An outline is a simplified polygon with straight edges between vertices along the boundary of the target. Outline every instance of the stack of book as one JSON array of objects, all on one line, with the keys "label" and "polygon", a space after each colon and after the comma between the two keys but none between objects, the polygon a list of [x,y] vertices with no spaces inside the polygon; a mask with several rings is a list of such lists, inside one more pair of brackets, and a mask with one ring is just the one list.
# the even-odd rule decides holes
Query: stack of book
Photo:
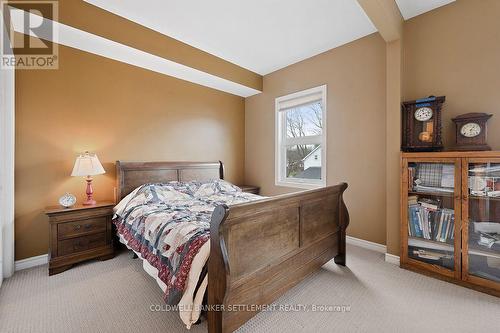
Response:
[{"label": "stack of book", "polygon": [[477,222],[471,221],[470,223],[472,227],[471,232],[469,235],[469,243],[477,243],[480,247],[484,247],[497,252],[500,253],[500,223],[496,222],[486,222],[488,221],[481,222]]},{"label": "stack of book", "polygon": [[451,242],[454,238],[454,210],[439,207],[439,202],[427,199],[419,199],[413,196],[408,198],[409,203],[408,222],[408,234],[412,237],[417,237],[440,242]]}]

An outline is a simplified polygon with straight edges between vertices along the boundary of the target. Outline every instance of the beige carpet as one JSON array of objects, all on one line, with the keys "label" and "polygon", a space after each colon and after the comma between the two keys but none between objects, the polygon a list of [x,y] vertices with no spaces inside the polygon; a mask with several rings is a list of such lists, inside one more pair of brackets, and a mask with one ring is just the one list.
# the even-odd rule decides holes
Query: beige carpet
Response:
[{"label": "beige carpet", "polygon": [[[447,332],[498,332],[500,325],[500,299],[400,269],[384,262],[383,255],[349,245],[348,250],[348,268],[342,268],[330,262],[319,272],[307,279],[281,298],[277,303],[285,305],[350,305],[350,312],[287,312],[281,311],[260,313],[241,328],[241,332]],[[163,304],[160,290],[152,279],[143,272],[140,260],[131,260],[127,252],[105,262],[91,262],[79,265],[64,273],[49,277],[45,266],[18,272],[0,287],[0,332],[187,332],[174,312],[150,312],[150,304]],[[190,332],[206,332],[206,323],[193,327]]]}]

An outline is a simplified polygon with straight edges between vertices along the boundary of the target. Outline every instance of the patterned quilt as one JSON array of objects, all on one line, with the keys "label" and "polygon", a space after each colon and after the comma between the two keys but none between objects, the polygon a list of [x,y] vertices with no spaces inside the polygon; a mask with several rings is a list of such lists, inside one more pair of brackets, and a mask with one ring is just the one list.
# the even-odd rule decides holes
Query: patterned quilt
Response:
[{"label": "patterned quilt", "polygon": [[158,270],[158,276],[167,286],[164,297],[167,304],[175,305],[180,301],[186,286],[186,281],[191,267],[191,263],[201,247],[209,240],[211,215],[216,206],[223,204],[231,205],[259,199],[263,197],[240,191],[241,189],[223,180],[214,180],[206,182],[172,182],[160,184],[145,184],[135,190],[117,206],[114,222],[118,231],[134,251],[141,253],[142,257]]}]

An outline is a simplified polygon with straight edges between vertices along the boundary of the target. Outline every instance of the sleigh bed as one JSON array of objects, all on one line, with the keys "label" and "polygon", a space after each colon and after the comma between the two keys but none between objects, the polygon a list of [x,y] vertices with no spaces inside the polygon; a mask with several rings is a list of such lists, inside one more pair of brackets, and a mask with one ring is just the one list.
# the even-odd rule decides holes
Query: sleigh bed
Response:
[{"label": "sleigh bed", "polygon": [[[271,303],[311,273],[333,258],[338,265],[345,265],[346,230],[350,219],[342,195],[347,187],[346,183],[328,187],[273,197],[247,197],[233,189],[233,185],[221,181],[210,187],[219,189],[225,185],[237,204],[224,204],[214,205],[207,223],[207,246],[203,249],[208,257],[208,264],[199,261],[196,265],[204,267],[208,274],[199,273],[199,281],[195,281],[192,297],[200,303],[200,292],[205,296],[209,332],[232,332],[256,314],[264,306]],[[222,162],[127,162],[117,161],[117,196],[119,201],[126,201],[138,187],[145,191],[145,184],[188,184],[185,186],[196,186],[196,190],[205,186],[207,181],[224,179],[224,171]],[[148,251],[139,251],[137,246],[134,251],[143,259],[146,271],[153,276],[158,273]],[[131,237],[117,221],[119,239],[133,249]],[[162,290],[169,287],[155,277]],[[147,191],[159,191],[149,185]],[[201,255],[197,254],[193,261],[193,265]],[[206,294],[203,289],[203,279],[205,283]],[[163,185],[157,185],[164,191]]]}]

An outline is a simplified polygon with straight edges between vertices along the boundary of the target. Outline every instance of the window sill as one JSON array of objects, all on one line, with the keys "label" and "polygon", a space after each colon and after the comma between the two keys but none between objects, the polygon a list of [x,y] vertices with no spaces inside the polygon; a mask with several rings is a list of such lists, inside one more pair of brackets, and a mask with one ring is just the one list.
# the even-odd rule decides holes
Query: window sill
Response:
[{"label": "window sill", "polygon": [[298,182],[282,181],[276,181],[275,184],[277,186],[293,188],[308,189],[316,189],[321,188],[326,186],[326,184],[324,183],[315,184]]}]

